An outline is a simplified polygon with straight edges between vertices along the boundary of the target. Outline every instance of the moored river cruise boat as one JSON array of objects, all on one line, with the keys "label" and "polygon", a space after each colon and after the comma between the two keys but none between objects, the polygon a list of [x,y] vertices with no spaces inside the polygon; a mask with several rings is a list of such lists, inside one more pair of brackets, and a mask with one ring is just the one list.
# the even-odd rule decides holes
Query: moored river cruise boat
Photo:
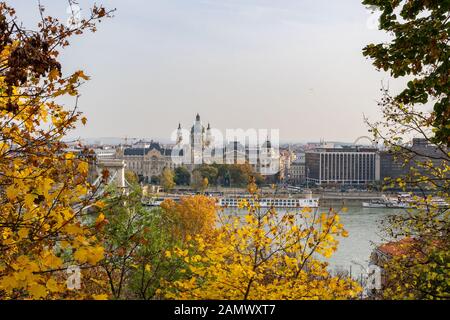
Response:
[{"label": "moored river cruise boat", "polygon": [[386,197],[384,194],[381,199],[374,199],[369,202],[363,202],[361,207],[368,208],[378,208],[401,209],[406,209],[417,208],[425,206],[429,206],[437,208],[450,208],[449,204],[443,199],[434,196],[431,200],[423,201],[417,201],[413,199],[411,195],[402,193],[395,197]]},{"label": "moored river cruise boat", "polygon": [[[262,198],[258,200],[260,207],[265,208],[273,207],[284,208],[315,208],[319,207],[319,198]],[[253,199],[249,198],[242,197],[224,197],[218,199],[219,206],[224,207],[238,207],[241,202],[245,200],[252,203]]]},{"label": "moored river cruise boat", "polygon": [[[315,208],[319,207],[319,198],[278,198],[266,197],[258,200],[259,206],[262,208],[268,208],[272,207],[283,208]],[[238,207],[245,200],[251,203],[254,201],[251,197],[241,196],[232,196],[228,197],[216,197],[217,205],[221,207]],[[162,202],[166,199],[171,199],[177,202],[180,200],[180,197],[154,197],[154,198],[143,200],[142,204],[146,206],[160,206]]]}]

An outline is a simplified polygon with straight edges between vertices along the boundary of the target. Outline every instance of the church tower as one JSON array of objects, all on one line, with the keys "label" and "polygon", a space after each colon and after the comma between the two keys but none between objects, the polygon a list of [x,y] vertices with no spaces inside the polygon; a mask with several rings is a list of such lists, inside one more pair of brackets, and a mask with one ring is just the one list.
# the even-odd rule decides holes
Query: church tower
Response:
[{"label": "church tower", "polygon": [[182,132],[181,124],[179,122],[178,130],[177,128],[177,133],[176,144],[179,145],[181,144],[183,139]]},{"label": "church tower", "polygon": [[200,116],[201,115],[197,114],[196,117],[194,125],[191,128],[191,135],[190,139],[191,145],[191,156],[192,164],[201,164],[203,161],[202,157],[204,144],[204,136],[205,130],[201,123]]},{"label": "church tower", "polygon": [[213,138],[210,125],[208,122],[208,126],[206,131],[205,142],[205,147],[212,147],[214,144],[214,136]]}]

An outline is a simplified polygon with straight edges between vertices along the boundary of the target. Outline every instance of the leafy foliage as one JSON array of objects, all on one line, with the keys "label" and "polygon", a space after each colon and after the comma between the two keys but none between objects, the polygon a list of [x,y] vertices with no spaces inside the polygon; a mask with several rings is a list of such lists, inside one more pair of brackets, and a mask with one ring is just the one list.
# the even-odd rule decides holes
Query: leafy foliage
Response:
[{"label": "leafy foliage", "polygon": [[[329,257],[336,250],[338,242],[335,236],[347,236],[339,220],[339,216],[334,212],[320,214],[307,209],[302,212],[278,213],[273,209],[264,211],[250,200],[242,203],[240,207],[248,212],[244,215],[221,215],[220,225],[214,232],[196,234],[188,249],[176,248],[167,255],[185,260],[187,266],[186,271],[188,277],[168,284],[166,297],[180,299],[343,299],[355,297],[361,288],[349,278],[331,276],[326,269],[327,263],[319,260],[316,256]],[[254,186],[251,190],[256,190]]]},{"label": "leafy foliage", "polygon": [[168,226],[170,226],[169,232],[179,239],[183,241],[196,235],[201,234],[206,237],[213,231],[216,221],[216,204],[214,199],[210,197],[199,195],[195,196],[181,198],[180,202],[178,203],[170,199],[165,200],[161,205],[163,218]]},{"label": "leafy foliage", "polygon": [[72,265],[87,268],[99,262],[103,257],[103,249],[96,237],[95,225],[83,219],[83,208],[92,202],[94,191],[87,182],[88,162],[65,150],[66,146],[62,141],[67,131],[73,128],[78,120],[85,121],[76,110],[66,110],[55,102],[56,98],[67,95],[78,96],[78,86],[88,78],[81,70],[64,77],[58,59],[58,50],[69,45],[68,38],[85,30],[95,31],[95,21],[111,14],[102,7],[93,7],[89,19],[82,20],[79,27],[70,29],[56,19],[44,15],[44,8],[40,6],[41,20],[36,31],[25,30],[17,24],[14,10],[1,1],[0,11],[0,161],[0,299],[26,299],[86,297],[89,292],[86,281],[81,291],[69,292],[65,284],[67,266]]},{"label": "leafy foliage", "polygon": [[[392,244],[397,250],[389,254],[379,264],[385,269],[384,291],[379,295],[383,298],[398,299],[449,299],[449,281],[450,213],[448,208],[436,202],[434,198],[439,197],[442,203],[450,203],[449,191],[450,187],[450,154],[448,150],[450,143],[450,104],[448,95],[450,88],[449,74],[450,66],[449,46],[450,24],[450,1],[426,1],[422,0],[402,1],[364,0],[364,4],[374,6],[381,10],[380,28],[389,32],[394,37],[390,43],[367,46],[364,50],[364,55],[371,57],[376,67],[390,72],[392,76],[413,78],[398,96],[391,96],[388,90],[383,90],[383,97],[379,104],[383,112],[383,120],[375,123],[368,123],[376,139],[382,141],[406,170],[406,174],[386,179],[385,187],[396,187],[412,193],[413,199],[410,204],[414,208],[406,210],[404,214],[392,215],[382,223],[388,239],[393,240]],[[416,138],[421,147],[407,142],[411,138]],[[434,103],[432,112],[423,110],[430,103]]]},{"label": "leafy foliage", "polygon": [[175,174],[174,180],[177,185],[189,185],[190,183],[191,175],[187,168],[183,166],[182,166],[175,168],[175,170],[174,174]]},{"label": "leafy foliage", "polygon": [[101,240],[105,249],[105,259],[101,262],[99,271],[111,297],[115,299],[158,299],[161,288],[161,279],[177,279],[179,266],[176,261],[168,260],[164,253],[175,245],[181,245],[180,241],[174,237],[163,220],[160,209],[149,210],[141,205],[142,191],[136,183],[127,194],[123,194],[120,190],[113,186],[109,188],[108,196],[105,202],[104,214],[106,223],[102,229]]},{"label": "leafy foliage", "polygon": [[394,102],[399,105],[408,105],[412,106],[420,104],[432,103],[435,111],[427,117],[427,122],[432,126],[434,134],[433,139],[434,143],[442,143],[450,147],[450,100],[449,96],[450,86],[450,13],[450,0],[419,0],[399,1],[377,0],[364,0],[363,4],[381,10],[380,29],[388,32],[394,37],[389,43],[371,44],[364,49],[364,55],[372,58],[375,66],[379,69],[389,71],[394,78],[407,76],[413,78],[408,83],[406,88],[398,95],[393,98]]},{"label": "leafy foliage", "polygon": [[164,168],[160,178],[160,183],[166,191],[168,191],[172,190],[175,186],[174,176],[174,172],[169,168]]},{"label": "leafy foliage", "polygon": [[191,187],[196,190],[202,192],[206,190],[208,186],[209,182],[207,178],[202,176],[201,172],[199,171],[194,171],[192,175],[191,183]]}]

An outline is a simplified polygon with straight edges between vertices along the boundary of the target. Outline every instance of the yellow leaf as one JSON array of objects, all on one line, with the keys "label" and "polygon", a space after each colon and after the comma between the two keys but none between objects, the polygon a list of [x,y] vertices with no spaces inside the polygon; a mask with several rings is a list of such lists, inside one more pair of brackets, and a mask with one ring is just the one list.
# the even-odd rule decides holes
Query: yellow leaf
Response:
[{"label": "yellow leaf", "polygon": [[108,295],[106,294],[97,294],[99,295],[93,294],[92,296],[94,300],[106,300],[108,299]]},{"label": "yellow leaf", "polygon": [[17,281],[14,276],[4,276],[4,277],[0,279],[0,289],[5,290],[10,290],[16,287],[17,285]]},{"label": "yellow leaf", "polygon": [[47,289],[48,289],[52,292],[58,292],[59,290],[58,283],[52,278],[51,278],[47,281],[46,285]]},{"label": "yellow leaf", "polygon": [[75,157],[75,155],[71,152],[69,152],[65,154],[65,158],[68,160],[76,158]]},{"label": "yellow leaf", "polygon": [[55,80],[60,76],[60,72],[59,70],[55,68],[56,69],[52,69],[49,73],[48,77],[50,81],[54,81]]},{"label": "yellow leaf", "polygon": [[29,263],[30,259],[26,256],[24,255],[22,255],[18,257],[16,261],[20,264],[24,265]]},{"label": "yellow leaf", "polygon": [[34,205],[34,201],[37,197],[37,195],[33,194],[28,194],[26,195],[25,195],[24,199],[25,205],[29,207],[33,207]]},{"label": "yellow leaf", "polygon": [[84,174],[88,172],[89,167],[87,162],[83,161],[78,164],[78,171]]},{"label": "yellow leaf", "polygon": [[31,285],[30,284],[29,291],[30,294],[34,299],[38,299],[46,297],[47,293],[46,289],[43,285],[37,284],[36,283]]},{"label": "yellow leaf", "polygon": [[89,80],[89,76],[85,75],[83,71],[81,70],[80,70],[76,72],[75,75],[82,79],[87,80]]},{"label": "yellow leaf", "polygon": [[83,229],[78,226],[74,224],[70,224],[65,226],[65,230],[69,235],[78,234],[82,233]]},{"label": "yellow leaf", "polygon": [[16,199],[18,194],[19,194],[19,189],[14,186],[15,185],[11,185],[6,188],[6,196],[7,196],[10,201],[11,199],[11,201]]},{"label": "yellow leaf", "polygon": [[28,236],[29,231],[28,228],[21,228],[18,232],[19,238],[22,239],[27,238]]},{"label": "yellow leaf", "polygon": [[48,253],[44,258],[43,261],[44,265],[45,265],[51,268],[57,268],[61,266],[62,264],[62,259],[56,256],[52,253]]},{"label": "yellow leaf", "polygon": [[83,248],[80,248],[74,253],[74,257],[78,262],[83,263],[87,262],[88,259],[87,254],[88,254],[87,250]]},{"label": "yellow leaf", "polygon": [[100,207],[98,208],[103,209],[106,205],[103,201],[99,200],[96,202],[95,201],[95,206]]},{"label": "yellow leaf", "polygon": [[70,246],[70,243],[67,241],[61,241],[60,245],[62,246],[60,247],[64,249]]},{"label": "yellow leaf", "polygon": [[87,259],[89,263],[94,264],[95,264],[104,258],[104,248],[100,246],[98,246],[92,249],[91,250],[90,254]]},{"label": "yellow leaf", "polygon": [[97,224],[98,224],[105,220],[105,215],[102,213],[100,213],[95,222]]}]

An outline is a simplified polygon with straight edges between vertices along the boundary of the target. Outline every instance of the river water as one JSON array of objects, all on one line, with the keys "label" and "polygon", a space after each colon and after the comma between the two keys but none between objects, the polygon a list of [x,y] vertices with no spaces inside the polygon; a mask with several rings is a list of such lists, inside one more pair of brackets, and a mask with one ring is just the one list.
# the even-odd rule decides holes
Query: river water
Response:
[{"label": "river water", "polygon": [[386,236],[382,231],[380,225],[380,221],[392,214],[399,214],[405,210],[399,209],[365,208],[358,207],[350,207],[346,213],[340,213],[341,221],[350,235],[346,238],[340,238],[340,242],[337,250],[329,260],[330,269],[342,268],[346,270],[358,268],[362,265],[367,266],[369,261],[370,255],[373,249],[377,246],[386,241]]},{"label": "river water", "polygon": [[[345,230],[347,230],[349,234],[347,238],[339,237],[339,243],[338,248],[331,258],[327,259],[330,271],[341,269],[357,274],[362,270],[362,267],[367,268],[371,253],[376,246],[381,244],[386,241],[380,225],[380,221],[393,214],[399,214],[405,210],[399,209],[367,208],[356,207],[349,207],[347,212],[340,212],[339,214]],[[319,212],[328,212],[329,208],[318,208]],[[225,209],[225,212],[236,212],[236,209]],[[278,208],[277,211],[281,213],[287,210]]]}]

